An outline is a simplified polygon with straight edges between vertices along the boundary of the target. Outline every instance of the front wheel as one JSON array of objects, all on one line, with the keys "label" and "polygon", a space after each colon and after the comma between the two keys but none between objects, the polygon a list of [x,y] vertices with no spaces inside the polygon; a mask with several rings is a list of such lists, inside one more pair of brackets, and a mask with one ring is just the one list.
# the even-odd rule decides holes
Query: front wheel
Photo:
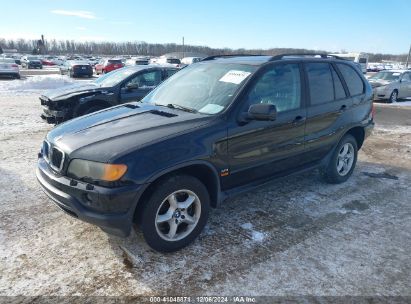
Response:
[{"label": "front wheel", "polygon": [[169,178],[160,183],[158,183],[151,196],[145,204],[141,216],[141,228],[144,237],[148,245],[156,251],[165,252],[171,252],[176,251],[188,245],[200,234],[206,223],[208,217],[210,202],[208,191],[202,182],[195,177],[183,175],[178,175]]},{"label": "front wheel", "polygon": [[396,90],[394,90],[391,94],[388,101],[390,103],[396,103],[398,100],[398,91]]},{"label": "front wheel", "polygon": [[357,143],[355,138],[352,135],[348,134],[343,137],[334,151],[326,167],[321,172],[326,182],[336,184],[344,182],[350,177],[355,167],[357,159],[358,149]]}]

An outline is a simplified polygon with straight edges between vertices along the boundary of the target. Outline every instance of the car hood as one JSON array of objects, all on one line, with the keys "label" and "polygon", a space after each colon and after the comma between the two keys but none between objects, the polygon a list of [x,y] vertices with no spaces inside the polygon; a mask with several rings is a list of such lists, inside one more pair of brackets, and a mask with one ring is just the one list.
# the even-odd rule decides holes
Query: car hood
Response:
[{"label": "car hood", "polygon": [[208,123],[212,118],[209,116],[200,114],[185,112],[184,111],[135,102],[114,107],[71,120],[58,126],[48,133],[47,140],[52,144],[57,146],[67,153],[71,159],[75,158],[79,158],[103,162],[109,162],[118,157],[124,155],[150,143],[157,142],[163,138],[177,135],[181,133],[187,132]]},{"label": "car hood", "polygon": [[55,100],[53,99],[67,98],[71,95],[75,95],[83,93],[97,91],[101,89],[100,87],[90,82],[89,83],[75,84],[64,86],[60,88],[46,91],[43,95],[46,99]]},{"label": "car hood", "polygon": [[373,88],[387,85],[391,83],[392,83],[392,81],[382,80],[377,79],[375,80],[369,80],[369,82]]}]

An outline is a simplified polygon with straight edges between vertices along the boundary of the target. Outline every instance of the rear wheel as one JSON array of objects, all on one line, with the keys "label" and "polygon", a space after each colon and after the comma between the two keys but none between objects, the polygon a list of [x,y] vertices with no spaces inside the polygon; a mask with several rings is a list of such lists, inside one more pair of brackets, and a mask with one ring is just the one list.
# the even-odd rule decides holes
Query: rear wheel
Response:
[{"label": "rear wheel", "polygon": [[388,102],[391,103],[396,103],[398,100],[398,90],[394,90],[391,94],[389,99]]},{"label": "rear wheel", "polygon": [[188,245],[200,234],[206,223],[208,217],[210,202],[208,191],[202,182],[195,177],[183,175],[178,175],[169,178],[158,184],[151,196],[145,204],[141,214],[141,228],[144,237],[148,245],[156,251],[165,252],[171,252],[176,251]]},{"label": "rear wheel", "polygon": [[357,143],[355,139],[352,135],[348,134],[343,137],[338,145],[334,151],[327,166],[322,170],[322,174],[326,182],[335,184],[345,182],[351,175],[355,167],[357,159],[358,149]]}]

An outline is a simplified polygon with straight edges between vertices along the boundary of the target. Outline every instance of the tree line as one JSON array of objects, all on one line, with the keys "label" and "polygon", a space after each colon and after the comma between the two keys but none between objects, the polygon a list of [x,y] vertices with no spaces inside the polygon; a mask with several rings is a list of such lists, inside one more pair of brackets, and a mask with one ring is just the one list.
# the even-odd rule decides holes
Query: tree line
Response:
[{"label": "tree line", "polygon": [[[301,54],[317,52],[330,53],[323,50],[316,50],[288,48],[252,49],[213,48],[206,46],[183,45],[172,43],[149,43],[141,41],[128,42],[88,41],[60,40],[51,39],[44,41],[43,53],[53,55],[83,54],[86,55],[131,55],[154,56],[160,56],[167,53],[181,52],[205,54],[210,56],[215,55],[244,54],[271,55],[275,55],[287,53],[293,54],[297,53]],[[39,40],[21,39],[8,39],[0,38],[0,49],[16,49],[21,53],[34,53],[38,52]],[[405,62],[407,54],[396,55],[376,53],[378,54],[369,53],[369,62],[380,62],[383,60],[391,60]]]}]

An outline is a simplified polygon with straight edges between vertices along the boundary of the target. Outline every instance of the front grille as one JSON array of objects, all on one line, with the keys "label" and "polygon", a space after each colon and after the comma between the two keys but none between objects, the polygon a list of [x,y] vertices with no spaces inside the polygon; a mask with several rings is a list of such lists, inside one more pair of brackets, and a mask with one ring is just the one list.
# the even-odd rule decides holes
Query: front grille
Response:
[{"label": "front grille", "polygon": [[56,168],[61,169],[63,160],[63,152],[59,150],[56,148],[52,148],[52,150],[50,164]]},{"label": "front grille", "polygon": [[44,158],[54,170],[59,171],[61,171],[63,167],[64,163],[64,152],[60,150],[60,149],[56,147],[52,147],[51,144],[46,141],[44,141],[42,150]]}]

